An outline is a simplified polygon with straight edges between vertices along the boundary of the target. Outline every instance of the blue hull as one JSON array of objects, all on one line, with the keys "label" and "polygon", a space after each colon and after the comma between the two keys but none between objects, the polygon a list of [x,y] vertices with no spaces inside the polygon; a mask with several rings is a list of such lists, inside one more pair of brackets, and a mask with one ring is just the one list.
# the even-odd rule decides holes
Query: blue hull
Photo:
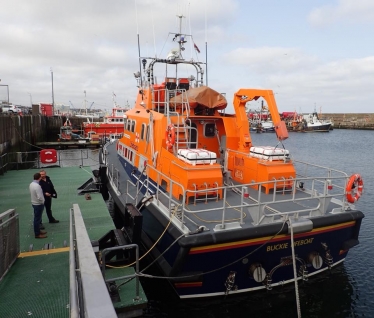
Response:
[{"label": "blue hull", "polygon": [[[168,266],[159,262],[166,276],[180,276],[180,279],[171,280],[175,289],[181,298],[215,296],[228,292],[225,284],[230,272],[235,272],[235,279],[233,287],[228,293],[239,293],[268,288],[292,282],[294,278],[292,259],[291,242],[289,236],[279,235],[273,238],[267,232],[277,233],[277,229],[266,229],[269,225],[256,230],[257,234],[253,233],[236,233],[236,239],[215,234],[207,234],[205,238],[200,236],[191,242],[186,242],[182,239],[164,254],[162,260],[167,262]],[[361,215],[357,214],[357,222],[346,222],[314,229],[311,233],[298,234],[294,236],[294,247],[297,258],[297,271],[300,276],[302,266],[305,265],[305,278],[330,268],[342,262],[349,251],[343,249],[345,243],[355,240],[361,223]],[[164,229],[164,224],[157,219],[152,211],[145,209],[141,211],[144,217],[143,224],[143,230],[152,243],[159,237]],[[176,240],[172,227],[157,245],[158,250],[161,254]],[[269,277],[261,282],[254,281],[250,266],[260,263]],[[307,259],[314,253],[318,253],[323,261],[321,268],[317,269],[302,261]]]}]

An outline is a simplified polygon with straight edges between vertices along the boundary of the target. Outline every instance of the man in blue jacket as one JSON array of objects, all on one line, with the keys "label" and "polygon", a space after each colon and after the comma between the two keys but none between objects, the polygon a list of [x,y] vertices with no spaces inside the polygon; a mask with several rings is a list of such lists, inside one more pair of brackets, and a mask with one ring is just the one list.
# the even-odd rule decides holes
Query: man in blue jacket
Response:
[{"label": "man in blue jacket", "polygon": [[57,198],[57,193],[51,180],[49,176],[46,175],[46,171],[44,170],[40,170],[41,179],[39,183],[43,191],[44,198],[45,200],[44,205],[46,209],[46,213],[48,217],[49,221],[49,223],[57,223],[60,221],[58,220],[57,220],[53,217],[51,208],[52,204],[52,198]]}]

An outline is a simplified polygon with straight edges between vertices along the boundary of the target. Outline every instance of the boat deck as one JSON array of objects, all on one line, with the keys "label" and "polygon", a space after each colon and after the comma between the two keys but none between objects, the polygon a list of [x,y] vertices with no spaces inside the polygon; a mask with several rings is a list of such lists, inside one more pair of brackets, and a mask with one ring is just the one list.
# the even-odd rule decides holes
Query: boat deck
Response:
[{"label": "boat deck", "polygon": [[[329,178],[333,178],[333,172],[329,171],[327,175],[316,178],[300,177],[294,180],[291,188],[283,188],[267,193],[259,191],[250,185],[235,184],[232,180],[221,189],[224,200],[213,197],[208,198],[203,195],[194,201],[196,192],[189,191],[191,196],[189,202],[184,204],[182,200],[171,200],[168,195],[154,186],[150,186],[151,192],[165,207],[165,216],[170,218],[172,212],[191,232],[202,226],[208,231],[221,231],[226,223],[226,229],[239,228],[253,228],[264,224],[284,222],[288,215],[310,218],[344,211],[346,207],[342,201],[345,195],[344,176],[339,176],[333,180],[335,186],[323,196],[317,193],[325,190]],[[112,177],[112,181],[122,195],[118,197],[124,204],[132,199],[137,202],[141,199],[138,188],[145,188],[148,181],[140,179],[140,173],[136,171],[135,176],[138,180],[137,186],[131,186],[126,175],[120,172],[122,168],[119,160],[117,160],[116,146],[114,143],[105,145],[105,150],[109,173]],[[298,186],[300,181],[308,185],[309,190],[305,187]],[[189,166],[189,169],[200,169],[200,167]],[[261,187],[265,184],[257,183],[255,187]],[[244,197],[244,190],[248,195]]]},{"label": "boat deck", "polygon": [[[58,198],[53,200],[52,207],[54,217],[61,222],[54,224],[49,224],[44,211],[43,216],[43,222],[48,238],[44,239],[35,239],[33,229],[33,210],[30,202],[29,185],[38,169],[11,171],[0,177],[0,214],[10,209],[15,209],[19,216],[19,231],[20,253],[17,259],[0,282],[0,317],[24,317],[28,316],[41,317],[69,317],[69,265],[70,211],[75,203],[79,205],[90,241],[97,240],[114,227],[106,205],[100,193],[90,193],[91,200],[87,200],[84,195],[78,195],[77,188],[92,176],[90,168],[68,167],[66,168],[47,168],[47,173],[51,178],[58,193]],[[135,279],[120,288],[120,301],[113,304],[118,311],[132,305],[135,294]],[[110,273],[111,269],[105,272],[108,277],[116,277],[134,274],[134,268],[120,269],[118,274]],[[147,299],[142,288],[140,286],[140,300],[137,305],[146,305]]]}]

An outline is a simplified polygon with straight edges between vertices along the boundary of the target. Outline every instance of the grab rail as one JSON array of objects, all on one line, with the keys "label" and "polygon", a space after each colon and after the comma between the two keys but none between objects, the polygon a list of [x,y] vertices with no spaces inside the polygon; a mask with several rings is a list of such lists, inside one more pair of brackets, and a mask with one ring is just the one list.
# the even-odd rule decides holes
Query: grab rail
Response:
[{"label": "grab rail", "polygon": [[[178,218],[182,230],[185,230],[184,218],[191,213],[220,212],[222,219],[220,223],[221,228],[224,229],[226,224],[225,217],[228,209],[240,209],[240,223],[243,223],[244,210],[248,210],[253,219],[253,225],[258,225],[278,217],[286,217],[291,214],[298,215],[303,215],[308,217],[326,214],[329,203],[333,198],[337,208],[344,211],[350,208],[346,201],[346,187],[349,177],[345,172],[295,160],[294,164],[301,165],[302,174],[298,174],[296,178],[291,177],[259,182],[253,182],[246,184],[228,184],[219,187],[216,185],[208,191],[222,193],[222,197],[221,204],[211,209],[196,209],[197,202],[196,198],[200,196],[207,200],[207,189],[186,189],[180,184],[161,172],[151,165],[146,165],[145,176],[141,173],[136,184],[129,180],[123,190],[125,195],[138,203],[138,195],[132,196],[130,192],[132,188],[136,188],[136,193],[142,192],[154,197],[156,205],[165,205],[165,216],[171,216],[172,206],[177,206],[180,211]],[[228,191],[233,191],[242,197],[246,194],[246,198],[236,205],[229,205],[226,201]],[[274,208],[273,203],[291,203],[295,205],[292,211],[283,212]],[[257,190],[270,184],[274,191],[270,195]],[[180,187],[180,199],[173,198],[171,194],[174,187]],[[312,206],[303,207],[303,203],[312,199],[317,202]],[[169,192],[160,184],[161,179],[165,180],[169,188]],[[190,209],[186,198],[195,198],[192,203],[194,208]],[[316,177],[310,177],[310,171],[319,170]],[[190,169],[199,170],[207,167],[191,166]],[[296,197],[296,192],[303,193],[302,197]],[[114,179],[116,176],[110,176],[110,169],[108,169],[109,177]],[[150,180],[150,174],[154,181]]]},{"label": "grab rail", "polygon": [[112,318],[117,317],[98,263],[85,227],[82,215],[78,204],[73,204],[73,208],[70,211],[70,250],[69,254],[70,272],[70,311],[71,317],[105,317]]},{"label": "grab rail", "polygon": [[[40,151],[28,151],[26,152],[14,152],[6,153],[0,156],[0,175],[2,175],[8,171],[13,169],[18,170],[28,169],[33,168],[39,169],[44,166],[40,159]],[[88,149],[80,149],[79,153],[76,157],[77,152],[77,148],[73,150],[57,150],[57,156],[58,160],[56,164],[60,167],[62,167],[63,163],[70,162],[78,162],[77,167],[80,163],[81,166],[90,165],[92,158],[89,157]],[[90,162],[87,164],[85,163]]]}]

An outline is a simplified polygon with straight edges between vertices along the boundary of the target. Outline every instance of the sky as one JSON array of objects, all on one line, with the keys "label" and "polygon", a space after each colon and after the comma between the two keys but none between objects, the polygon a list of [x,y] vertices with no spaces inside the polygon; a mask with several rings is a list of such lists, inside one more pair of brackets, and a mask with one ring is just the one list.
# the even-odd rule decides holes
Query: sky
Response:
[{"label": "sky", "polygon": [[51,103],[53,94],[55,104],[71,105],[75,108],[110,109],[115,101],[119,106],[133,105],[137,94],[137,83],[133,74],[139,69],[138,50],[138,39],[141,56],[155,56],[164,58],[175,45],[168,36],[168,32],[178,32],[177,14],[183,14],[183,31],[193,36],[193,42],[200,48],[200,53],[195,52],[190,42],[186,46],[186,53],[196,60],[207,62],[208,86],[226,95],[229,105],[226,111],[230,112],[234,92],[241,88],[261,88],[274,90],[279,112],[294,111],[306,113],[316,110],[323,113],[373,113],[374,88],[374,0],[264,0],[260,1],[244,0],[83,0],[31,0],[0,0],[0,100],[7,101],[17,105],[29,106],[33,103]]}]

